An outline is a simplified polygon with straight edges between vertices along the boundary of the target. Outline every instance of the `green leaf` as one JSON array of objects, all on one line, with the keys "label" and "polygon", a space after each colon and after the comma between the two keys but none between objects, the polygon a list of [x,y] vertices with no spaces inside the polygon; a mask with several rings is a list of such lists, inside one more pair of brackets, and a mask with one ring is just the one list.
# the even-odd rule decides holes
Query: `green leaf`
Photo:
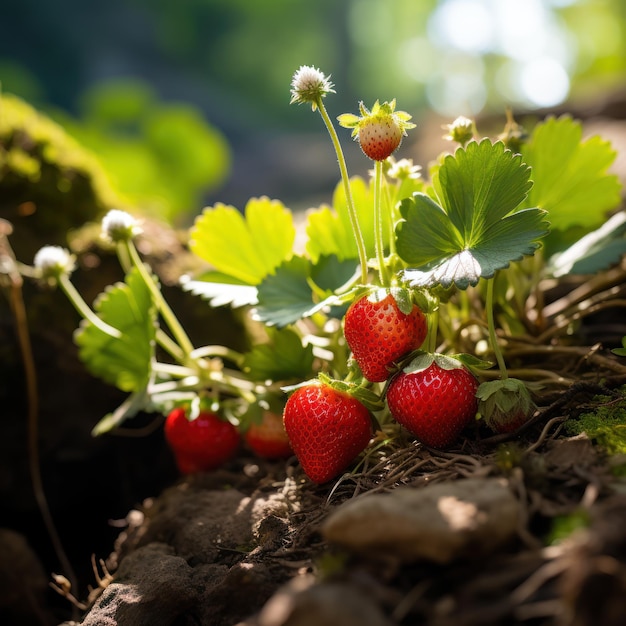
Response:
[{"label": "green leaf", "polygon": [[618,356],[626,356],[626,336],[622,337],[622,347],[620,348],[615,348],[611,350],[612,353]]},{"label": "green leaf", "polygon": [[257,345],[249,352],[245,354],[244,363],[244,370],[252,379],[262,381],[278,381],[307,378],[312,375],[313,359],[313,349],[311,345],[303,346],[299,335],[291,329],[282,329],[268,328],[269,342]]},{"label": "green leaf", "polygon": [[108,335],[89,322],[83,321],[75,336],[75,341],[79,349],[79,357],[89,372],[124,391],[132,392],[139,391],[145,387],[151,375],[151,367],[154,356],[156,328],[156,311],[149,291],[136,268],[127,274],[125,282],[119,282],[107,288],[95,301],[94,309],[104,321],[122,332],[121,338],[117,339]]},{"label": "green leaf", "polygon": [[[358,259],[358,251],[350,220],[345,192],[343,184],[338,184],[335,189],[333,196],[332,207],[324,206],[309,214],[306,229],[308,239],[306,249],[314,264],[322,256],[336,255],[340,260]],[[364,241],[368,258],[375,257],[374,203],[373,194],[373,185],[368,183],[360,177],[352,177],[350,181],[350,188],[360,228]],[[383,231],[385,235],[385,245],[388,245],[389,221],[387,215],[388,211],[383,211]]]},{"label": "green leaf", "polygon": [[546,269],[548,273],[555,277],[571,274],[593,274],[606,269],[617,263],[626,252],[626,212],[621,211],[609,218],[602,226],[582,237],[567,249],[552,256]]},{"label": "green leaf", "polygon": [[195,223],[190,232],[190,250],[202,259],[213,265],[215,269],[248,285],[258,285],[266,276],[270,274],[285,260],[291,258],[295,236],[295,229],[291,213],[281,202],[264,197],[249,199],[245,209],[245,219],[236,208],[219,203],[204,210]]},{"label": "green leaf", "polygon": [[208,301],[214,307],[218,307],[226,305],[236,308],[248,305],[255,305],[257,302],[257,287],[246,285],[219,283],[211,282],[200,280],[189,280],[181,283],[183,290],[188,291]]},{"label": "green leaf", "polygon": [[520,155],[515,155],[504,147],[502,142],[491,143],[489,139],[484,139],[480,143],[473,141],[468,143],[466,149],[458,149],[454,155],[447,156],[434,176],[433,187],[449,218],[459,232],[466,245],[471,245],[480,240],[485,229],[515,209],[526,197],[532,185],[528,166],[523,163]]},{"label": "green leaf", "polygon": [[400,209],[402,220],[398,226],[398,233],[397,250],[402,259],[412,265],[419,267],[430,264],[447,256],[456,254],[464,245],[463,238],[441,206],[424,193],[417,193],[411,198],[406,198],[401,202]]},{"label": "green leaf", "polygon": [[[354,263],[350,261],[339,262],[335,257],[322,257],[316,266],[303,257],[296,256],[286,262],[272,275],[267,277],[260,285],[258,291],[258,305],[255,311],[256,318],[270,326],[284,327],[321,310],[339,303],[339,299],[332,294],[333,290],[342,285],[351,277],[354,270]],[[327,297],[315,300],[309,280],[313,280],[325,293]]]},{"label": "green leaf", "polygon": [[618,206],[621,200],[621,186],[617,176],[608,174],[608,170],[617,155],[608,142],[597,136],[582,141],[582,128],[580,123],[567,116],[557,118],[551,117],[536,126],[529,141],[522,149],[524,158],[532,169],[533,187],[528,198],[528,206],[536,206],[548,211],[552,230],[564,230],[576,225],[581,225],[590,230],[603,222],[608,211]]},{"label": "green leaf", "polygon": [[419,192],[402,201],[400,209],[402,219],[396,227],[398,254],[411,268],[404,271],[404,276],[413,286],[430,287],[440,285],[447,288],[454,284],[461,289],[477,284],[480,278],[491,278],[498,269],[508,267],[511,262],[533,254],[540,244],[538,240],[549,231],[544,212],[536,208],[514,211],[524,200],[531,185],[529,168],[501,142],[492,143],[487,139],[479,143],[471,141],[465,149],[459,147],[454,155],[448,155],[434,171],[432,197]]}]

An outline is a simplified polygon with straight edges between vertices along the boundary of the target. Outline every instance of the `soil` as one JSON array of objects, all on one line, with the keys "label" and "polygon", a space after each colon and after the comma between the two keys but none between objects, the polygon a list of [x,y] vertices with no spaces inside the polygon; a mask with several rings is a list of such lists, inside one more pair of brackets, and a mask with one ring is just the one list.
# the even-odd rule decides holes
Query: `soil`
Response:
[{"label": "soil", "polygon": [[[401,430],[394,439],[368,453],[361,464],[330,484],[314,485],[302,472],[295,457],[285,462],[260,460],[245,450],[228,466],[210,473],[176,478],[154,497],[147,498],[128,511],[106,557],[94,556],[89,581],[96,588],[72,600],[79,606],[63,626],[199,625],[232,626],[414,624],[476,626],[525,624],[590,625],[616,626],[624,623],[623,610],[626,585],[626,494],[623,482],[615,478],[602,454],[585,436],[565,437],[560,429],[565,419],[583,410],[599,388],[596,383],[583,383],[558,395],[539,412],[537,421],[520,434],[498,438],[473,430],[456,450],[440,451],[425,448]],[[517,519],[505,539],[486,546],[473,535],[462,551],[448,545],[459,532],[439,538],[438,549],[427,558],[405,556],[419,540],[382,532],[395,538],[393,547],[355,549],[327,539],[326,522],[347,504],[405,491],[427,493],[438,485],[456,485],[461,499],[471,481],[499,479],[517,503]],[[557,519],[583,513],[587,524],[564,541],[551,545],[547,538]],[[43,605],[38,619],[3,621],[8,624],[58,624]],[[483,509],[490,518],[491,534],[505,523],[503,509]],[[40,590],[47,575],[35,557],[27,571],[36,571]],[[89,546],[103,545],[93,537],[93,526],[83,528]],[[418,534],[428,535],[429,516],[424,517]],[[72,608],[70,590],[66,588],[65,610]],[[389,530],[396,522],[392,516],[383,522]]]}]

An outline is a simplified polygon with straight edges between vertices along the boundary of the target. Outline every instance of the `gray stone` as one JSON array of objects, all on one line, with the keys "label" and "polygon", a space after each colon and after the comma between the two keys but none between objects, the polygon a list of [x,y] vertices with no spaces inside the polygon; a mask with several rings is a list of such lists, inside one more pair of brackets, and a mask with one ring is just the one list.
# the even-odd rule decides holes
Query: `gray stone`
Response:
[{"label": "gray stone", "polygon": [[444,564],[459,558],[469,557],[476,558],[491,552],[515,536],[520,512],[520,504],[504,480],[493,478],[473,478],[435,484],[422,488],[400,487],[387,494],[362,495],[341,505],[327,518],[321,530],[326,540],[351,551],[393,557],[405,562],[427,560]]}]

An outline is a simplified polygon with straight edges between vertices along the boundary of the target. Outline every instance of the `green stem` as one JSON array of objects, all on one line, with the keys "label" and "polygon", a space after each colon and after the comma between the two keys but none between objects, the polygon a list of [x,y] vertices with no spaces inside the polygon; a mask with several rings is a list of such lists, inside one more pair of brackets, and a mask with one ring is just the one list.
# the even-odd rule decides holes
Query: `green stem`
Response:
[{"label": "green stem", "polygon": [[427,342],[428,348],[428,352],[434,353],[437,347],[437,337],[440,313],[439,312],[439,306],[435,310],[429,313],[428,334]]},{"label": "green stem", "polygon": [[394,191],[394,196],[392,197],[388,182],[385,186],[385,193],[387,204],[388,223],[389,235],[389,253],[392,258],[396,252],[396,246],[394,224],[394,208],[396,200],[395,199],[396,194]]},{"label": "green stem", "polygon": [[162,328],[157,328],[156,333],[156,340],[159,346],[165,350],[172,357],[179,362],[185,362],[185,354],[178,344],[164,332]]},{"label": "green stem", "polygon": [[116,339],[122,338],[122,334],[119,330],[109,325],[96,315],[87,304],[71,282],[67,275],[63,274],[58,278],[59,285],[73,305],[82,317],[106,334]]},{"label": "green stem", "polygon": [[228,347],[219,345],[210,345],[195,349],[190,355],[193,359],[209,357],[220,357],[231,361],[238,366],[242,365],[244,358],[242,354]]},{"label": "green stem", "polygon": [[493,308],[495,275],[493,278],[487,280],[487,287],[486,310],[489,336],[492,348],[496,358],[502,379],[508,379],[508,374],[504,359],[497,338],[495,329]]},{"label": "green stem", "polygon": [[364,285],[368,282],[367,261],[367,257],[365,245],[362,233],[359,226],[357,215],[351,191],[347,168],[345,160],[337,134],[325,108],[321,97],[315,102],[330,135],[337,157],[347,202],[349,216],[358,251],[359,260],[361,268],[361,280]]},{"label": "green stem", "polygon": [[374,217],[375,239],[376,254],[379,267],[379,277],[382,286],[387,286],[389,281],[387,270],[385,263],[384,250],[383,221],[382,211],[381,190],[383,171],[383,166],[382,161],[375,161],[374,202]]},{"label": "green stem", "polygon": [[194,349],[193,345],[177,318],[167,303],[153,277],[140,257],[132,241],[126,241],[124,244],[127,250],[132,263],[136,266],[141,276],[149,290],[156,306],[173,335],[182,350],[183,362],[189,358]]},{"label": "green stem", "polygon": [[[185,360],[185,356],[180,346],[167,335],[161,328],[157,328],[156,333],[156,342],[177,361],[182,362]],[[129,253],[128,247],[125,245],[118,245],[116,248],[119,262],[122,269],[126,275],[132,267],[132,262]]]}]

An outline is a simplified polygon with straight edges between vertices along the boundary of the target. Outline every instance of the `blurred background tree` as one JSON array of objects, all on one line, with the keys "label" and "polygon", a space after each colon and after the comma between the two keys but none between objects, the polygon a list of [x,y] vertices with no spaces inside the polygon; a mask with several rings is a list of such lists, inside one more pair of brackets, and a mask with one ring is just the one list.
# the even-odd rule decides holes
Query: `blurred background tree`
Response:
[{"label": "blurred background tree", "polygon": [[[594,104],[624,85],[626,74],[626,4],[621,0],[356,0],[266,0],[256,3],[245,0],[111,0],[40,2],[36,0],[6,0],[0,27],[0,78],[5,91],[17,94],[61,122],[80,142],[96,151],[119,188],[146,209],[187,224],[204,204],[220,200],[241,207],[250,194],[279,197],[294,209],[325,197],[337,180],[336,164],[319,119],[288,103],[290,77],[301,64],[315,65],[331,76],[338,89],[328,104],[331,115],[356,111],[358,100],[395,99],[418,121],[439,117],[446,122],[459,115],[503,114],[506,105],[518,113],[573,103]],[[347,148],[356,173],[366,173],[368,166],[352,145]]]}]

